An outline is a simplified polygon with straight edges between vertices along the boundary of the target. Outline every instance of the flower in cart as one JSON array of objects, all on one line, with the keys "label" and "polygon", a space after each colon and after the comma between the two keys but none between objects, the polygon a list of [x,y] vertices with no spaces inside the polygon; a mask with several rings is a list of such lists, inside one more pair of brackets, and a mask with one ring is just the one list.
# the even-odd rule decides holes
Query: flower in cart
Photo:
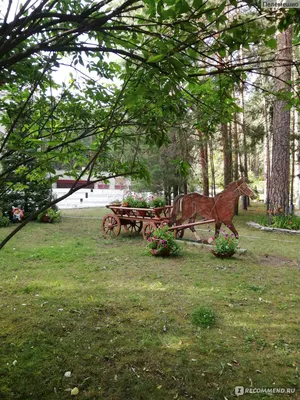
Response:
[{"label": "flower in cart", "polygon": [[137,208],[148,208],[149,206],[147,201],[141,194],[133,193],[135,192],[131,193],[129,192],[124,198],[122,202],[122,206],[126,207]]},{"label": "flower in cart", "polygon": [[152,195],[148,197],[148,200],[149,206],[153,208],[164,207],[166,206],[166,201],[163,197],[156,195]]},{"label": "flower in cart", "polygon": [[164,227],[156,229],[153,233],[148,239],[147,247],[153,255],[160,255],[164,256],[169,255],[179,255],[182,249],[182,247],[178,243],[174,235],[168,231],[168,226],[164,226]]}]

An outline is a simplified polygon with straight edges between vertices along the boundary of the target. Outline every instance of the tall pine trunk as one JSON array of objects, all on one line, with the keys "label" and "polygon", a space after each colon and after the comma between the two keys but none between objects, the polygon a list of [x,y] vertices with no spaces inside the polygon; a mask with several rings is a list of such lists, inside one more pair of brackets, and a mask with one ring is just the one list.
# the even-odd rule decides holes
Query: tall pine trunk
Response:
[{"label": "tall pine trunk", "polygon": [[221,131],[223,148],[224,176],[224,185],[225,187],[231,183],[232,179],[231,158],[231,145],[228,128],[228,124],[226,123],[222,123],[221,126]]},{"label": "tall pine trunk", "polygon": [[298,209],[300,208],[300,149],[299,128],[299,117],[298,112],[299,111],[295,110],[295,134],[297,138],[296,143],[295,165],[295,193],[296,200],[295,204]]},{"label": "tall pine trunk", "polygon": [[270,116],[269,112],[269,108],[266,99],[265,100],[264,105],[264,109],[265,129],[266,133],[264,139],[264,201],[267,206],[267,210],[269,210],[269,191],[270,185],[271,155],[270,146],[271,136],[270,134],[272,130],[269,121]]},{"label": "tall pine trunk", "polygon": [[[234,115],[234,135],[233,139],[234,147],[234,170],[233,168],[234,176],[234,180],[237,181],[239,177],[239,140],[238,129],[237,112],[235,112]],[[238,215],[239,211],[239,202],[237,202],[235,206],[235,215]]]},{"label": "tall pine trunk", "polygon": [[[289,214],[289,193],[290,171],[290,111],[287,107],[287,103],[284,99],[277,98],[274,103],[273,118],[273,144],[270,193],[270,209],[275,213],[282,213]],[[290,92],[291,69],[292,61],[292,26],[287,31],[277,34],[277,48],[275,74],[276,78],[276,92]]]},{"label": "tall pine trunk", "polygon": [[[242,125],[241,123],[242,128],[243,154],[243,175],[247,182],[248,178],[248,160],[247,149],[246,130],[245,111],[244,90],[244,82],[242,82],[240,86],[240,92],[241,100],[242,112],[241,117],[242,115]],[[249,204],[249,197],[247,196],[243,196],[242,198],[243,210],[247,210],[247,208]],[[242,48],[241,50],[241,59],[243,59]]]},{"label": "tall pine trunk", "polygon": [[198,130],[199,137],[200,141],[200,151],[201,165],[202,183],[203,191],[203,195],[208,196],[209,196],[209,186],[208,167],[209,163],[208,162],[208,149],[207,140],[200,130]]}]

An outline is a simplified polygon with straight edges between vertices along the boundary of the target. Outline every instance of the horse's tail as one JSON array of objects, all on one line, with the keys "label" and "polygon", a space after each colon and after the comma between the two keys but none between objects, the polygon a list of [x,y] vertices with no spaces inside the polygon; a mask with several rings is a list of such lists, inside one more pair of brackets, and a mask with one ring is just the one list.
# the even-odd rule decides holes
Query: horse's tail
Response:
[{"label": "horse's tail", "polygon": [[177,216],[180,212],[180,208],[182,201],[182,200],[184,196],[185,195],[181,194],[179,195],[178,195],[174,198],[172,210],[170,214],[170,219],[169,226],[173,226],[176,221],[176,218]]}]

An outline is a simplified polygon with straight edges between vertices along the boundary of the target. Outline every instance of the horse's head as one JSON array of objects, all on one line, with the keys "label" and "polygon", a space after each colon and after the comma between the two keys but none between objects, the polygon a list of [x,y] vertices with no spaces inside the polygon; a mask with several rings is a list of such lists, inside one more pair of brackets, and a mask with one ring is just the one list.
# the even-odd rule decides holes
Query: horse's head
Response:
[{"label": "horse's head", "polygon": [[255,193],[248,185],[245,181],[242,181],[240,185],[237,188],[238,191],[241,196],[248,196],[252,199],[255,199],[257,197]]}]

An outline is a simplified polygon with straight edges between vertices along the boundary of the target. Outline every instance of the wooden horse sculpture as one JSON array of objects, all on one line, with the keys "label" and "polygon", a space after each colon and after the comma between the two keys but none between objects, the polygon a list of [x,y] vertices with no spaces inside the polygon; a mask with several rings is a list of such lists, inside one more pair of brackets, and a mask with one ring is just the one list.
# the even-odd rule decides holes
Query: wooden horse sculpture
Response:
[{"label": "wooden horse sculpture", "polygon": [[[188,219],[193,223],[198,215],[205,219],[215,219],[215,237],[219,236],[218,235],[223,222],[234,234],[237,239],[238,237],[238,233],[232,222],[235,211],[235,206],[240,196],[248,196],[255,199],[255,194],[243,179],[230,183],[221,193],[220,193],[213,197],[204,196],[197,193],[192,193],[185,195],[179,195],[174,199],[172,211],[170,217],[170,226],[177,225],[181,225]],[[177,219],[177,215],[181,212],[181,218]],[[195,229],[191,229],[196,235]]]}]

